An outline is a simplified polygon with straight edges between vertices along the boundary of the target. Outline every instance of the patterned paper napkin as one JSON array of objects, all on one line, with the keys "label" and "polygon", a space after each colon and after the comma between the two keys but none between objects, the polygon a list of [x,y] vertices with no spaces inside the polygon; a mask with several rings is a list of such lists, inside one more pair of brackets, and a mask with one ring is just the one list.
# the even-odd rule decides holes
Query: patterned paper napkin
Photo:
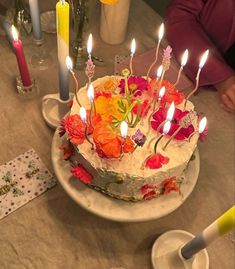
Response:
[{"label": "patterned paper napkin", "polygon": [[48,170],[42,162],[36,152],[32,148],[30,150],[22,154],[16,158],[11,161],[0,166],[0,219],[5,217],[17,209],[49,189],[56,185],[56,181],[52,174]]}]

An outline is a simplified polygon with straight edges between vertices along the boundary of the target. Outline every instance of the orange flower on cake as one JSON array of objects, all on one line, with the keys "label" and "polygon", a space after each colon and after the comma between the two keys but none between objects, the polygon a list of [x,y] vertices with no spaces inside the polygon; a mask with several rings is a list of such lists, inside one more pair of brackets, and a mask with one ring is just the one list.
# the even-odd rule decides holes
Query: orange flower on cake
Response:
[{"label": "orange flower on cake", "polygon": [[[184,93],[178,90],[177,89],[173,84],[166,80],[163,80],[161,85],[161,89],[164,86],[166,90],[165,94],[162,99],[161,101],[161,105],[163,105],[166,103],[171,104],[174,100],[175,105],[180,105],[178,104],[182,103],[185,98],[185,97]],[[155,88],[156,87],[157,91],[156,90],[157,95],[158,95],[160,88],[160,84],[158,81],[156,86],[155,87],[155,79],[152,79],[149,85],[148,92],[152,97],[153,92],[153,88]]]},{"label": "orange flower on cake", "polygon": [[[119,158],[121,155],[121,150],[123,141],[124,142],[122,137],[118,134],[116,129],[109,123],[108,122],[100,121],[95,127],[93,134],[93,139],[96,146],[96,150],[99,156],[103,158]],[[134,143],[128,136],[123,146],[123,152],[126,153],[130,153],[134,151]]]},{"label": "orange flower on cake", "polygon": [[118,102],[122,100],[124,102],[126,102],[122,97],[118,96],[110,97],[104,96],[100,96],[95,100],[96,110],[97,114],[101,114],[100,115],[103,121],[109,122],[111,123],[113,118],[114,118],[121,121],[123,117],[123,114],[119,111],[119,107]]}]

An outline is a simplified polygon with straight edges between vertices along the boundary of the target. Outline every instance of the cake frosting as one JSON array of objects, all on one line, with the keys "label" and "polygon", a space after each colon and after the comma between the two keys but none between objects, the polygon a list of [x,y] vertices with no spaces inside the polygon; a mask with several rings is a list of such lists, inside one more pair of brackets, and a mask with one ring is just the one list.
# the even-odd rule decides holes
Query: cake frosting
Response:
[{"label": "cake frosting", "polygon": [[[116,122],[116,118],[112,117],[115,121],[109,122],[109,126],[117,133],[118,138],[121,143],[121,151],[120,156],[112,157],[106,154],[107,150],[99,149],[99,145],[95,138],[96,132],[96,122],[94,108],[91,120],[93,123],[89,135],[89,139],[94,145],[94,149],[91,149],[91,144],[84,137],[82,142],[75,139],[71,135],[70,121],[65,118],[63,122],[63,133],[72,144],[75,150],[73,156],[68,156],[73,167],[71,171],[78,179],[81,179],[87,186],[116,198],[129,201],[135,201],[144,200],[168,193],[172,191],[176,191],[180,192],[180,186],[184,181],[184,172],[190,160],[197,145],[199,134],[195,132],[198,128],[198,117],[190,100],[184,108],[184,98],[177,100],[174,95],[178,96],[178,91],[173,85],[166,81],[162,81],[166,88],[166,92],[165,103],[158,102],[158,107],[151,117],[151,106],[146,116],[143,112],[137,124],[128,128],[128,140],[133,149],[128,152],[122,152],[123,146],[126,140],[122,139],[119,128],[121,122]],[[158,144],[156,154],[154,155],[153,151],[155,140],[162,135],[162,129],[159,133],[154,126],[158,123],[153,121],[155,120],[168,110],[172,100],[175,101],[176,111],[184,116],[181,120],[188,117],[190,121],[186,127],[190,126],[187,136],[183,139],[179,135],[178,139],[173,139],[164,151],[163,147],[169,139],[169,135],[164,135]],[[115,116],[120,110],[120,100],[125,99],[125,95],[121,86],[125,81],[124,77],[114,76],[105,76],[92,82],[95,90],[95,98],[94,102],[97,107],[97,115],[100,111],[112,109],[114,108],[106,103],[102,104],[101,99],[106,101],[117,98],[117,111],[112,110]],[[86,109],[88,114],[92,106],[91,102],[87,96],[87,85],[79,90],[76,98],[74,98],[69,117],[79,117],[79,113],[80,107],[76,100]],[[132,112],[132,117],[136,117],[141,115],[140,111],[145,100],[152,99],[151,95],[152,89],[158,85],[153,81],[148,83],[145,91],[138,93],[134,83],[129,88],[136,90],[132,97],[140,102],[140,108],[135,115]],[[138,131],[146,137],[146,141],[141,146],[135,145],[134,136]],[[150,157],[155,155],[157,163],[156,167],[152,167],[146,164]],[[98,121],[98,126],[100,122],[107,121],[105,112]],[[178,121],[173,117],[172,124],[179,126],[182,122]],[[156,138],[150,146],[149,142],[154,138]],[[109,133],[104,133],[104,139],[106,134],[108,139]],[[112,142],[108,147],[113,148]],[[143,83],[146,78],[141,78]],[[184,95],[179,92],[181,98]],[[182,131],[181,135],[185,135]]]}]

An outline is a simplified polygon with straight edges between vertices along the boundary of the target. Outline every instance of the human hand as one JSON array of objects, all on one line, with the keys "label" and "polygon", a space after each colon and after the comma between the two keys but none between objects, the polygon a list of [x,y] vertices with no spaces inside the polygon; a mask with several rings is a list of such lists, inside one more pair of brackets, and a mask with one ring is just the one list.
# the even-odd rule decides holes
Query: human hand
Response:
[{"label": "human hand", "polygon": [[228,112],[235,112],[235,76],[233,76],[226,80],[215,85],[218,91],[221,104],[220,104],[222,108]]}]

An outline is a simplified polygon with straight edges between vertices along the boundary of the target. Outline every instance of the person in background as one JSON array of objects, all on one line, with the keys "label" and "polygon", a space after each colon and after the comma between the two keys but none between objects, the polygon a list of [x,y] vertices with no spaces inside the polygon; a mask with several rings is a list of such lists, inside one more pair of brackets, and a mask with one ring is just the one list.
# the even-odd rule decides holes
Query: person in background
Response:
[{"label": "person in background", "polygon": [[199,61],[201,54],[207,49],[211,50],[206,64],[200,77],[200,86],[212,85],[218,90],[221,106],[226,110],[230,112],[235,112],[235,0],[174,0],[168,5],[166,16],[167,37],[176,57],[180,61],[183,51],[188,48],[190,53],[188,62],[184,70],[191,80],[195,81]]}]

